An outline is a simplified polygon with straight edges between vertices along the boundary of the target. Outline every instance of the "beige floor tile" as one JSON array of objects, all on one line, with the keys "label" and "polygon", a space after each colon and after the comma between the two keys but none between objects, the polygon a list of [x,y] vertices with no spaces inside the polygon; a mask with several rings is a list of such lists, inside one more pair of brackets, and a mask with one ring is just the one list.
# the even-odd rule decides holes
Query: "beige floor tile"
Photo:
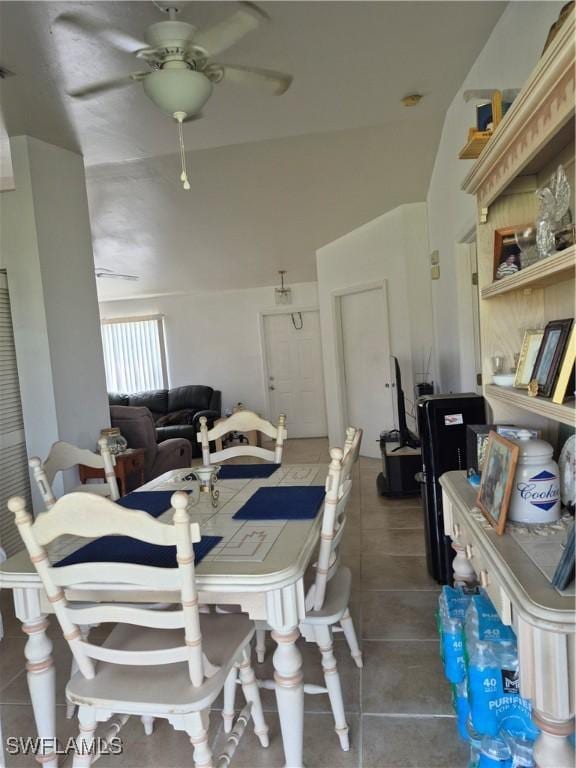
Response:
[{"label": "beige floor tile", "polygon": [[[56,671],[56,704],[65,704],[65,688],[70,675],[71,661],[71,652],[66,641],[62,639],[54,639],[53,644],[53,658]],[[30,700],[25,669],[25,659],[22,651],[14,665],[22,671],[1,691],[1,699],[3,703],[14,704],[29,704]]]},{"label": "beige floor tile", "polygon": [[438,590],[438,584],[428,575],[425,557],[403,556],[362,555],[361,566],[361,589],[369,590]]},{"label": "beige floor tile", "polygon": [[377,494],[375,483],[371,484],[366,483],[361,485],[362,511],[376,509],[390,509],[394,510],[407,509],[422,509],[421,499],[417,496],[402,498],[394,498],[384,497]]},{"label": "beige floor tile", "polygon": [[[306,768],[358,768],[359,758],[360,718],[356,715],[347,715],[351,747],[350,751],[344,753],[340,748],[338,738],[333,729],[333,722],[330,715],[320,714],[308,714],[305,719],[304,740],[304,759]],[[234,756],[232,764],[234,768],[281,768],[285,765],[280,734],[279,722],[276,713],[268,713],[266,717],[270,730],[271,743],[267,750],[263,750],[252,732],[246,732]],[[222,733],[217,742],[217,748],[224,743]]]},{"label": "beige floor tile", "polygon": [[379,508],[362,509],[362,529],[367,530],[422,530],[424,526],[423,512],[421,508],[391,508],[381,507]]},{"label": "beige floor tile", "polygon": [[435,613],[438,602],[437,592],[401,591],[363,592],[362,599],[362,637],[368,639],[393,640],[437,640],[437,633],[435,618]]},{"label": "beige floor tile", "polygon": [[[31,705],[16,705],[0,704],[0,715],[5,746],[6,768],[28,768],[38,764],[32,755],[23,753],[11,754],[12,750],[17,744],[11,740],[31,738],[36,737],[36,729]],[[56,734],[60,745],[64,747],[68,740],[78,734],[77,719],[67,720],[65,716],[65,707],[59,705],[56,710]]]},{"label": "beige floor tile", "polygon": [[2,617],[4,632],[4,637],[24,637],[21,628],[21,622],[16,618],[14,610],[13,594],[12,590],[6,589],[0,589],[0,613]]},{"label": "beige floor tile", "polygon": [[452,714],[451,695],[450,687],[444,678],[439,652],[439,645],[437,641],[401,641],[377,642],[364,640],[363,644],[364,664],[362,679],[362,712],[370,714],[375,713],[417,715]]},{"label": "beige floor tile", "polygon": [[364,555],[421,556],[425,556],[425,542],[423,530],[393,530],[367,530],[363,532],[362,539],[362,554]]},{"label": "beige floor tile", "polygon": [[362,716],[362,768],[467,768],[469,749],[457,736],[455,721],[451,718],[424,717],[423,718]]},{"label": "beige floor tile", "polygon": [[15,678],[24,671],[25,665],[24,647],[26,642],[25,638],[20,632],[20,637],[6,636],[0,643],[0,701],[6,701],[6,690]]}]

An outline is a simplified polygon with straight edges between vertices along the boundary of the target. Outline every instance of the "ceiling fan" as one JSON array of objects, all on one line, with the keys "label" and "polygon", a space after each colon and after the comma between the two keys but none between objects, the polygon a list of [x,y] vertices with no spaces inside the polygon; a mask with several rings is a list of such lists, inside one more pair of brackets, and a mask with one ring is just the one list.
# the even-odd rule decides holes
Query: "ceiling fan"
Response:
[{"label": "ceiling fan", "polygon": [[96,278],[103,278],[118,279],[132,281],[136,281],[140,279],[140,277],[136,275],[121,273],[115,271],[111,269],[103,267],[95,267],[95,274]]},{"label": "ceiling fan", "polygon": [[278,96],[285,93],[292,81],[291,75],[261,68],[228,65],[216,62],[213,58],[229,48],[268,19],[267,15],[253,4],[246,2],[234,13],[202,31],[192,24],[175,19],[179,11],[176,5],[156,4],[158,8],[168,15],[168,19],[153,24],[146,29],[143,41],[110,26],[106,22],[72,13],[65,13],[56,18],[54,23],[72,30],[100,36],[116,49],[133,54],[148,65],[148,70],[134,72],[114,79],[97,82],[67,92],[74,98],[85,99],[141,81],[145,93],[160,109],[179,123],[180,149],[183,167],[181,178],[185,189],[190,189],[186,174],[184,149],[181,124],[201,117],[201,109],[210,97],[215,83],[227,82],[258,87]]}]

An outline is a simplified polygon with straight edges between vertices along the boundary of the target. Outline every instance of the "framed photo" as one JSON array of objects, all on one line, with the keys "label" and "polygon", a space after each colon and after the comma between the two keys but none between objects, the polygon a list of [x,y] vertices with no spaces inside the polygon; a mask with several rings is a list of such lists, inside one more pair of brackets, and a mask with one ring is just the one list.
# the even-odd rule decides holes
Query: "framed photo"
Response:
[{"label": "framed photo", "polygon": [[531,376],[531,380],[535,380],[538,385],[538,396],[551,397],[572,326],[573,318],[568,319],[551,321],[546,325],[542,341]]},{"label": "framed photo", "polygon": [[532,373],[544,335],[544,329],[538,329],[536,330],[526,330],[524,335],[514,382],[514,387],[523,389],[527,389],[532,377]]},{"label": "framed photo", "polygon": [[562,361],[552,399],[554,403],[561,404],[567,396],[571,398],[574,394],[576,384],[575,379],[576,349],[576,324],[573,324],[570,335]]},{"label": "framed photo", "polygon": [[477,503],[484,515],[500,536],[504,532],[519,451],[518,445],[492,431],[489,436],[484,462],[484,467],[477,499]]},{"label": "framed photo", "polygon": [[496,229],[494,233],[494,280],[499,280],[515,274],[521,270],[520,249],[516,242],[515,235],[517,231],[526,229],[528,225],[517,225],[510,227]]}]

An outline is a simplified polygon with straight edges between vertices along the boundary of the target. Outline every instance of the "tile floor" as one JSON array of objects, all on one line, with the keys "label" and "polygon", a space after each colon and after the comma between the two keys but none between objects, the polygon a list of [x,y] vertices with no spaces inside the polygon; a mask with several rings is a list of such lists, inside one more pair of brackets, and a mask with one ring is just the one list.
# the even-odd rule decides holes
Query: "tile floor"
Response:
[{"label": "tile floor", "polygon": [[[340,750],[326,696],[306,696],[304,757],[307,768],[464,768],[467,764],[467,749],[458,739],[450,702],[449,688],[442,675],[433,616],[439,587],[427,576],[423,547],[422,516],[417,500],[389,501],[377,496],[376,481],[381,462],[371,459],[361,459],[357,468],[342,551],[343,561],[353,570],[354,586],[351,609],[362,640],[365,666],[359,671],[350,659],[343,636],[336,636],[335,644],[351,737],[351,750],[347,754]],[[0,592],[0,604],[7,634],[0,646],[0,712],[4,736],[33,734],[32,713],[22,664],[24,639],[12,611],[10,592]],[[133,718],[122,731],[125,752],[122,756],[102,758],[97,765],[121,768],[179,768],[193,765],[191,748],[184,734],[174,732],[166,722],[158,722],[153,737],[144,737],[140,723]],[[271,737],[270,749],[262,750],[251,732],[246,733],[236,753],[233,765],[239,768],[281,768],[283,760],[274,695],[268,691],[262,691]],[[69,666],[69,650],[53,625],[60,705],[57,714],[58,737],[63,740],[76,733],[76,723],[65,719],[63,691]],[[288,441],[283,459],[288,463],[324,461],[327,457],[327,441],[317,439]],[[305,680],[321,683],[320,664],[315,646],[302,644]],[[216,708],[211,717],[211,737],[216,754],[223,744],[220,714]],[[272,674],[269,656],[263,665],[254,664],[258,676],[269,678]],[[7,766],[32,766],[32,759],[7,757]]]}]

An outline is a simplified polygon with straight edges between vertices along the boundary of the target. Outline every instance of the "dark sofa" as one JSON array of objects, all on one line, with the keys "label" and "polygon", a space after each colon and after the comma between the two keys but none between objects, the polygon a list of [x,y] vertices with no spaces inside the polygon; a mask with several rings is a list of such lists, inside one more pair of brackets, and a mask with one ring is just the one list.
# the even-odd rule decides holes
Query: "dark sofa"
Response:
[{"label": "dark sofa", "polygon": [[167,390],[165,389],[127,395],[109,392],[109,406],[147,407],[151,413],[156,430],[157,443],[174,438],[185,438],[190,441],[192,448],[192,457],[201,456],[201,447],[195,438],[199,428],[199,418],[206,415],[210,427],[221,415],[221,392],[210,387],[198,385],[188,385]]}]

